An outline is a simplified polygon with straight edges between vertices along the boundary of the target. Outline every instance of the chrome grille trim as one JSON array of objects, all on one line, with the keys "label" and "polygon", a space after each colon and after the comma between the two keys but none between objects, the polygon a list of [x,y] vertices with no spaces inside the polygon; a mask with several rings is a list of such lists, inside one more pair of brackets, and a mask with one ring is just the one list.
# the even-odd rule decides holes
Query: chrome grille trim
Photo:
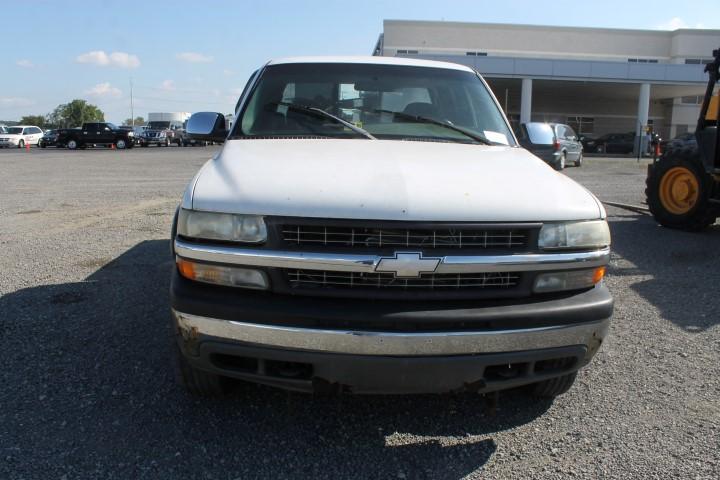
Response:
[{"label": "chrome grille trim", "polygon": [[[257,248],[202,244],[194,244],[178,238],[175,242],[175,253],[181,257],[193,260],[239,265],[278,268],[358,272],[373,273],[381,259],[382,255],[366,254],[323,253],[272,250]],[[609,248],[584,252],[493,255],[451,255],[442,257],[435,273],[519,272],[528,271],[561,270],[596,267],[605,265],[609,262],[610,252]]]},{"label": "chrome grille trim", "polygon": [[310,225],[281,225],[280,229],[283,241],[294,246],[323,246],[357,248],[401,247],[406,248],[470,248],[485,249],[489,248],[506,249],[520,249],[527,246],[530,230],[521,228],[441,228],[431,229],[415,228],[411,229],[397,228],[373,228],[341,226]]},{"label": "chrome grille trim", "polygon": [[294,269],[289,269],[284,271],[291,288],[304,288],[308,289],[319,288],[342,289],[392,289],[415,290],[453,290],[476,289],[506,289],[515,287],[520,283],[520,274],[509,272],[499,272],[460,274],[421,274],[419,278],[406,278],[396,277],[390,273],[366,273],[323,271]]}]

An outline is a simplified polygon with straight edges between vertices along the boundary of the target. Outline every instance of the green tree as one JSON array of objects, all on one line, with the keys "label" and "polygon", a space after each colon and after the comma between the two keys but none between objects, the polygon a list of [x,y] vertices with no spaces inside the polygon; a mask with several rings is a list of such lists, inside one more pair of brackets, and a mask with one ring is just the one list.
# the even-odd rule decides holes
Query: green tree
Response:
[{"label": "green tree", "polygon": [[134,125],[136,126],[141,125],[145,125],[145,121],[143,117],[139,116],[135,118],[134,123],[133,122],[132,118],[128,118],[124,120],[123,125],[129,126],[130,125]]},{"label": "green tree", "polygon": [[84,100],[76,99],[68,103],[59,105],[53,112],[48,115],[48,122],[54,126],[62,128],[71,128],[80,126],[86,122],[104,122],[104,113],[96,106],[88,103]]},{"label": "green tree", "polygon": [[28,115],[21,118],[19,123],[22,125],[28,125],[37,126],[43,129],[46,128],[48,122],[45,116],[39,115]]}]

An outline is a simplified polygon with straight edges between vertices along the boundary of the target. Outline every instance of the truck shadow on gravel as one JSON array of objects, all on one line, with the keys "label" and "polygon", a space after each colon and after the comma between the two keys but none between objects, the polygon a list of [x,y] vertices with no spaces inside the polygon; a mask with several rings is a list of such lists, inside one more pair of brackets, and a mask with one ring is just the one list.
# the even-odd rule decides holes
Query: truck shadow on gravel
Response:
[{"label": "truck shadow on gravel", "polygon": [[609,216],[613,245],[613,255],[622,257],[621,261],[613,261],[609,271],[609,276],[633,276],[650,277],[631,284],[631,288],[660,311],[663,318],[690,332],[702,332],[719,323],[720,298],[717,287],[720,283],[720,225],[716,224],[707,230],[699,233],[684,232],[661,227],[648,215],[625,214]]},{"label": "truck shadow on gravel", "polygon": [[286,478],[305,477],[460,478],[484,466],[498,448],[491,434],[528,423],[545,413],[552,403],[532,401],[518,393],[503,393],[497,412],[489,411],[483,398],[476,395],[316,397],[245,384],[225,400],[196,400],[175,384],[172,366],[172,334],[168,306],[169,273],[173,266],[167,240],[142,242],[80,282],[28,288],[0,297],[0,331],[3,339],[0,408],[1,478],[119,477]]}]

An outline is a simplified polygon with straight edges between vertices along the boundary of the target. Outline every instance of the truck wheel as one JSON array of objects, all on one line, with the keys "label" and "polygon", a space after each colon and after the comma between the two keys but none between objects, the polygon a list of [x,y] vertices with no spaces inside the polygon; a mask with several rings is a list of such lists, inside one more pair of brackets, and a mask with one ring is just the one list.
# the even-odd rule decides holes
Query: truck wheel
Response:
[{"label": "truck wheel", "polygon": [[220,397],[226,394],[230,391],[230,379],[198,369],[192,366],[184,356],[177,345],[175,345],[176,373],[179,381],[187,390],[191,394],[195,396],[212,397]]},{"label": "truck wheel", "polygon": [[125,149],[127,145],[126,144],[125,140],[121,139],[118,139],[116,143],[116,148],[119,149]]},{"label": "truck wheel", "polygon": [[20,139],[18,143],[18,148],[20,148],[21,149],[25,147],[25,143],[23,139]]},{"label": "truck wheel", "polygon": [[649,208],[656,220],[662,225],[666,227],[690,231],[696,231],[701,230],[713,224],[719,213],[718,208],[711,204],[710,195],[713,185],[713,179],[705,171],[697,148],[681,149],[676,149],[666,153],[657,163],[649,165],[645,191]]},{"label": "truck wheel", "polygon": [[541,398],[554,398],[567,392],[573,385],[577,376],[577,372],[573,372],[573,373],[558,377],[546,380],[530,385],[530,395]]},{"label": "truck wheel", "polygon": [[170,146],[170,140],[168,139],[166,139],[163,144],[163,146],[168,147]]},{"label": "truck wheel", "polygon": [[578,159],[574,162],[575,167],[580,167],[582,166],[583,158],[583,152],[580,152]]},{"label": "truck wheel", "polygon": [[76,140],[75,140],[72,139],[68,141],[67,146],[68,149],[74,150],[78,148],[78,144]]},{"label": "truck wheel", "polygon": [[560,171],[561,171],[565,168],[566,164],[566,160],[567,156],[566,152],[563,152],[558,162],[553,166],[555,170]]}]

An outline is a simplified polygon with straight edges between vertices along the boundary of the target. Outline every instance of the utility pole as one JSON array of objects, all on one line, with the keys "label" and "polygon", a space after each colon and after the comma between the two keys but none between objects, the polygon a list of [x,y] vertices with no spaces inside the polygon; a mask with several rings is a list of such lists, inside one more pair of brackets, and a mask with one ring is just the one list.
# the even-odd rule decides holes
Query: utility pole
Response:
[{"label": "utility pole", "polygon": [[134,119],[135,119],[134,115],[133,94],[133,84],[132,77],[130,77],[130,98],[131,118],[131,124],[134,128]]}]

